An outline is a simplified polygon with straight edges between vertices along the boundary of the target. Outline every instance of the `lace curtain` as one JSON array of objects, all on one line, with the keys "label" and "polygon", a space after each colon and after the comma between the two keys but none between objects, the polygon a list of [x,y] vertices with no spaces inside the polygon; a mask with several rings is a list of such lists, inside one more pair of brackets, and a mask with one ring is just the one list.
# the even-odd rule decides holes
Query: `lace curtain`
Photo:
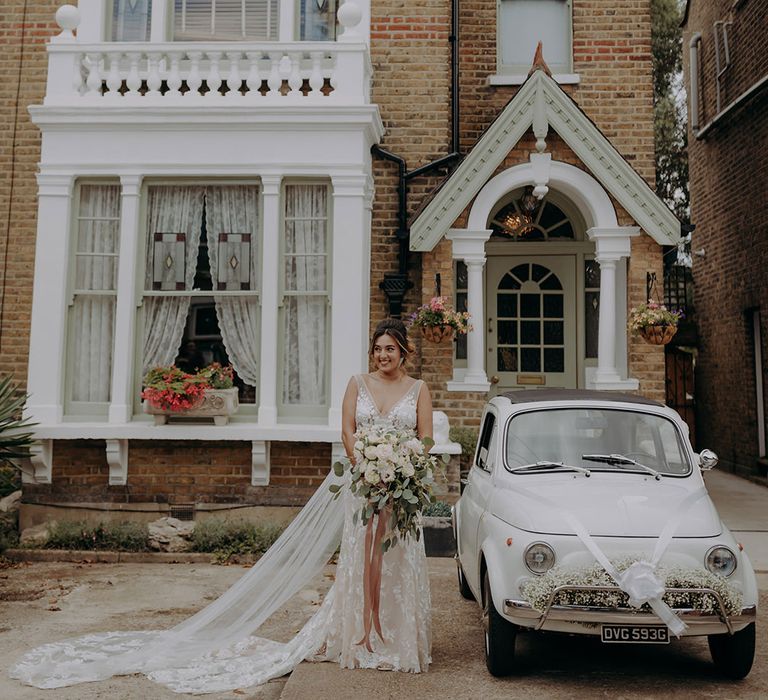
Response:
[{"label": "lace curtain", "polygon": [[110,394],[117,280],[120,204],[120,188],[116,185],[83,185],[80,189],[80,197],[75,255],[74,290],[71,315],[73,346],[72,400],[78,402],[109,402]]},{"label": "lace curtain", "polygon": [[[250,265],[249,290],[258,290],[257,275],[258,188],[251,185],[231,185],[206,188],[206,224],[209,257],[214,291],[220,279],[223,284],[229,260],[220,259],[220,234],[251,235],[249,260],[235,260],[237,265]],[[259,315],[259,301],[257,296],[236,296],[214,295],[216,311],[223,342],[230,361],[239,377],[248,385],[257,386],[259,378],[258,352],[259,342],[257,334]]]},{"label": "lace curtain", "polygon": [[327,261],[328,191],[325,185],[299,184],[285,187],[284,280],[284,356],[282,390],[283,404],[322,406],[326,403],[326,383],[327,309],[328,300]]},{"label": "lace curtain", "polygon": [[[184,254],[185,263],[184,284],[186,291],[193,288],[201,229],[205,190],[203,186],[156,186],[148,188],[147,225],[145,289],[152,290],[155,272],[154,265],[155,233],[175,234],[183,232],[186,236]],[[190,304],[190,296],[163,296],[144,297],[143,373],[153,367],[172,364],[176,357],[186,322]]]}]

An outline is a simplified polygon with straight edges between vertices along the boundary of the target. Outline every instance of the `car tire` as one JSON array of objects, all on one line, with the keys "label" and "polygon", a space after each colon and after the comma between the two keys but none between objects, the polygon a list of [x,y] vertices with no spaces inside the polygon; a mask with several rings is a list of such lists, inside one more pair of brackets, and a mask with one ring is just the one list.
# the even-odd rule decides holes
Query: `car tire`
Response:
[{"label": "car tire", "polygon": [[491,675],[498,677],[509,676],[515,670],[515,662],[514,658],[517,627],[501,616],[495,608],[492,597],[488,573],[485,570],[483,581],[483,619],[485,635],[485,659],[487,668]]},{"label": "car tire", "polygon": [[469,600],[475,600],[475,597],[473,593],[466,580],[461,564],[457,561],[457,566],[459,589],[460,594],[464,599]]},{"label": "car tire", "polygon": [[708,640],[711,656],[716,669],[725,676],[732,679],[741,679],[747,676],[752,668],[755,651],[755,623],[750,623],[748,626],[732,635],[726,634],[709,635]]}]

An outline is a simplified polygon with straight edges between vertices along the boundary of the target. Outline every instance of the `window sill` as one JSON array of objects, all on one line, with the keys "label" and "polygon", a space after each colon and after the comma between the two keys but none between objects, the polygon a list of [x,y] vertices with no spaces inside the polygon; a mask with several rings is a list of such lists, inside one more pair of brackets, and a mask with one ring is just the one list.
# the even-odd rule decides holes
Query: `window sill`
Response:
[{"label": "window sill", "polygon": [[[496,74],[488,76],[488,84],[492,86],[517,85],[521,85],[527,80],[528,75],[524,73],[518,74]],[[576,84],[580,83],[580,75],[576,73],[557,73],[552,76],[559,85]]]},{"label": "window sill", "polygon": [[339,429],[324,423],[295,423],[266,426],[260,426],[254,418],[254,422],[231,422],[223,426],[217,426],[210,422],[171,423],[157,426],[148,421],[136,421],[125,423],[91,422],[72,422],[57,424],[43,424],[35,426],[34,433],[38,440],[108,439],[117,440],[199,440],[222,441],[274,441],[335,442],[339,441]]}]

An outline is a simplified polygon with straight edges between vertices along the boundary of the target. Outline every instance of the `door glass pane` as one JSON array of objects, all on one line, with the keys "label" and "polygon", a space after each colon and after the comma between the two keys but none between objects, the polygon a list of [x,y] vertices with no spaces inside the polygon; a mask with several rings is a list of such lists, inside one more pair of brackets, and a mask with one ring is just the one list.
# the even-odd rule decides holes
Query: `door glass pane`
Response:
[{"label": "door glass pane", "polygon": [[509,371],[513,372],[517,371],[517,352],[515,348],[498,348],[497,353],[497,370],[503,372]]},{"label": "door glass pane", "polygon": [[585,353],[587,358],[596,358],[598,353],[599,302],[599,291],[585,292]]},{"label": "door glass pane", "polygon": [[520,283],[509,274],[506,274],[499,284],[499,289],[520,289]]},{"label": "door glass pane", "polygon": [[528,281],[529,277],[529,264],[522,264],[524,265],[519,265],[512,269],[511,272],[516,278],[522,282]]},{"label": "door glass pane", "polygon": [[540,321],[523,321],[521,324],[521,343],[528,345],[539,344],[541,339],[540,336]]},{"label": "door glass pane", "polygon": [[596,260],[586,260],[584,268],[585,270],[585,287],[589,289],[592,288],[599,288],[600,284],[600,270],[599,265]]},{"label": "door glass pane", "polygon": [[544,372],[564,372],[564,350],[561,348],[544,348]]},{"label": "door glass pane", "polygon": [[517,317],[517,295],[511,294],[499,294],[497,298],[497,313],[499,317]]},{"label": "door glass pane", "polygon": [[564,323],[561,321],[544,321],[544,343],[550,345],[560,345],[564,343]]},{"label": "door glass pane", "polygon": [[558,290],[562,289],[562,285],[556,275],[552,274],[543,280],[540,284],[540,289],[551,290]]},{"label": "door glass pane", "polygon": [[545,295],[543,300],[544,314],[543,314],[545,318],[563,318],[563,296],[559,294],[553,294],[551,295]]},{"label": "door glass pane", "polygon": [[538,318],[540,315],[540,295],[536,294],[521,294],[521,303],[520,316],[524,318]]},{"label": "door glass pane", "polygon": [[541,365],[540,356],[541,352],[539,348],[521,348],[521,371],[526,372],[541,372]]},{"label": "door glass pane", "polygon": [[517,344],[517,321],[499,321],[498,326],[499,344]]}]

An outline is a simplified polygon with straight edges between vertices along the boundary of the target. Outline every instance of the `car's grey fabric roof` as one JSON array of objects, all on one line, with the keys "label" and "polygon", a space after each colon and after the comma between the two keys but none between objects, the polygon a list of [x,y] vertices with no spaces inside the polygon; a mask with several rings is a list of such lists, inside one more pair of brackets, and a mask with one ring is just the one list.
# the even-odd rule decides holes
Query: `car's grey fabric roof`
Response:
[{"label": "car's grey fabric roof", "polygon": [[656,406],[662,406],[663,404],[639,395],[620,393],[605,391],[564,389],[536,389],[532,390],[518,390],[506,392],[500,395],[515,403],[522,403],[552,401],[602,401],[625,402]]}]

